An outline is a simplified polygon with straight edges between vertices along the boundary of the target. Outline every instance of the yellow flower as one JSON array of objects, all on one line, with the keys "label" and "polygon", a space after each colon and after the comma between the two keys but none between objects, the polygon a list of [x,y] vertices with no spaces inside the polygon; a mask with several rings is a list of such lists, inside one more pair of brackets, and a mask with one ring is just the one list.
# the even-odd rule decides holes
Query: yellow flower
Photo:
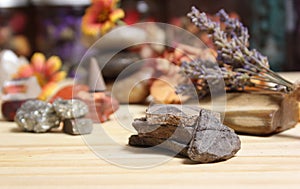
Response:
[{"label": "yellow flower", "polygon": [[28,78],[34,76],[37,78],[39,84],[42,88],[42,92],[39,96],[40,99],[45,100],[49,96],[56,86],[56,84],[66,78],[66,72],[62,71],[60,71],[62,64],[61,60],[60,58],[56,56],[52,56],[48,59],[46,59],[45,55],[41,53],[35,53],[32,57],[30,63],[31,64],[27,64],[20,67],[17,73],[13,78],[16,79]]},{"label": "yellow flower", "polygon": [[47,100],[49,96],[51,96],[54,90],[57,86],[57,83],[53,82],[51,82],[47,84],[42,88],[42,91],[38,97],[38,99],[46,101],[44,100]]},{"label": "yellow flower", "polygon": [[84,35],[95,37],[98,37],[106,33],[117,25],[117,22],[125,16],[125,14],[123,10],[119,8],[117,8],[117,4],[120,0],[92,0],[92,4],[86,11],[85,15],[83,16],[82,23],[82,31]]}]

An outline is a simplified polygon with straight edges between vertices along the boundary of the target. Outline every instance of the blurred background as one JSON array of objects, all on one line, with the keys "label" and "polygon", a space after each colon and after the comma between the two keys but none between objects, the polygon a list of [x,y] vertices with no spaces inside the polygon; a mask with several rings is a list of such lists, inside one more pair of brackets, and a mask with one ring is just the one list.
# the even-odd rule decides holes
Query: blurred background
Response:
[{"label": "blurred background", "polygon": [[[190,7],[193,5],[206,12],[212,15],[222,8],[239,19],[249,28],[251,37],[251,46],[257,49],[269,57],[270,63],[273,70],[278,71],[300,71],[300,0],[195,0],[122,0],[120,6],[125,10],[126,16],[125,20],[128,24],[145,21],[156,21],[175,24],[190,11]],[[80,29],[81,19],[90,3],[90,0],[33,0],[29,1],[25,0],[0,0],[0,49],[11,49],[19,55],[29,57],[36,51],[42,52],[48,56],[55,54],[60,56],[65,64],[74,65],[78,64],[86,49],[80,39],[81,31]]]}]

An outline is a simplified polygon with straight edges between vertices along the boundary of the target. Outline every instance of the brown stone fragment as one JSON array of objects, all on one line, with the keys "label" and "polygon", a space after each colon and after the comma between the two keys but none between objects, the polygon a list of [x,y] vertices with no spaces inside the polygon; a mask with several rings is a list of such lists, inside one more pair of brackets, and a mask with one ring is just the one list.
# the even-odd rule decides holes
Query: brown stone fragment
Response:
[{"label": "brown stone fragment", "polygon": [[[151,125],[161,125],[165,124],[165,125],[186,126],[191,126],[195,125],[197,119],[202,108],[198,107],[199,106],[185,105],[168,105],[158,104],[152,106],[148,108],[146,112],[146,116],[147,122]],[[214,115],[220,119],[220,114],[218,113],[214,113]]]},{"label": "brown stone fragment", "polygon": [[193,137],[189,145],[188,152],[187,152],[190,159],[197,162],[206,163],[220,161],[229,159],[233,157],[240,149],[241,143],[239,137],[235,134],[233,130],[222,124],[218,119],[214,117],[211,111],[207,110],[202,110],[196,124],[192,137]]},{"label": "brown stone fragment", "polygon": [[177,142],[173,140],[167,139],[168,140],[156,138],[154,137],[146,136],[132,135],[129,139],[129,145],[133,146],[146,147],[151,147],[159,145],[161,145],[160,147],[167,150],[175,152],[181,154],[179,155],[187,156],[187,151],[188,147],[184,144]]},{"label": "brown stone fragment", "polygon": [[[195,114],[190,114],[184,113],[174,105],[157,105],[156,110],[152,110],[151,115],[148,110],[147,112],[150,116],[151,121],[149,121],[148,117],[137,119],[132,124],[139,134],[131,136],[129,140],[129,145],[136,146],[156,146],[185,156],[196,162],[203,163],[215,162],[225,160],[233,157],[240,148],[240,142],[239,137],[235,134],[233,130],[222,124],[220,120],[220,115],[211,111],[202,109],[197,107],[184,107],[192,110],[199,109],[198,116],[194,119]],[[190,115],[193,120],[194,121],[188,120]],[[159,120],[164,124],[159,124]],[[156,115],[157,120],[153,119]],[[190,125],[193,121],[195,124]]]},{"label": "brown stone fragment", "polygon": [[169,139],[180,142],[184,144],[188,144],[192,137],[192,135],[194,128],[192,127],[186,127],[170,125],[149,125],[149,124],[144,117],[140,119],[135,119],[135,120],[132,124],[135,129],[139,134],[139,136],[143,136],[156,138],[161,139]]}]

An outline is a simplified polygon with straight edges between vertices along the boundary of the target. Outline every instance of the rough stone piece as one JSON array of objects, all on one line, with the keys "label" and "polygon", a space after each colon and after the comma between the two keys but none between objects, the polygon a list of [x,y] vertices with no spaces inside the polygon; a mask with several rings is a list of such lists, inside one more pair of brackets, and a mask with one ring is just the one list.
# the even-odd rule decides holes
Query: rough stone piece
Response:
[{"label": "rough stone piece", "polygon": [[183,156],[188,156],[187,154],[188,146],[179,142],[173,141],[175,140],[165,139],[161,139],[153,137],[147,136],[132,135],[129,139],[129,145],[134,146],[146,147],[149,146],[153,147],[154,146],[160,145],[160,148],[166,149],[177,153]]},{"label": "rough stone piece", "polygon": [[208,110],[202,110],[195,126],[193,137],[190,143],[189,148],[187,152],[190,159],[198,162],[205,163],[225,160],[230,158],[234,156],[240,148],[241,143],[239,137],[235,134],[233,130],[222,124],[220,122],[217,118],[215,118],[212,112]]},{"label": "rough stone piece", "polygon": [[190,142],[194,128],[192,127],[186,127],[170,125],[151,125],[147,122],[146,118],[142,118],[138,119],[135,119],[132,125],[139,134],[139,136],[152,137],[152,138],[163,139],[169,139],[180,142],[183,144],[187,144]]},{"label": "rough stone piece", "polygon": [[53,106],[57,114],[63,119],[68,119],[79,118],[85,116],[88,112],[88,107],[83,101],[75,99],[67,100],[58,99],[53,102]]},{"label": "rough stone piece", "polygon": [[102,123],[108,120],[109,120],[110,115],[117,111],[119,107],[119,102],[112,96],[108,93],[104,92],[93,93],[83,92],[83,91],[79,93],[77,97],[82,100],[88,105],[89,111],[89,112],[85,117],[92,119],[94,123],[98,123],[100,122]]},{"label": "rough stone piece", "polygon": [[[157,111],[151,111],[151,123],[149,123],[148,117],[135,120],[132,125],[137,130],[138,134],[130,137],[129,144],[133,146],[157,146],[178,153],[187,157],[196,162],[202,163],[206,163],[220,161],[228,159],[234,156],[240,148],[241,143],[238,136],[234,132],[234,131],[221,123],[220,119],[220,115],[211,111],[202,109],[197,107],[184,107],[193,110],[198,108],[199,112],[195,120],[191,121],[187,121],[189,116],[194,119],[194,115],[189,114],[185,110],[185,114],[175,106],[171,105],[162,105],[165,107],[158,105]],[[158,120],[154,119],[153,115],[155,115]],[[190,125],[193,121],[195,125]],[[174,125],[170,125],[171,122]]]},{"label": "rough stone piece", "polygon": [[43,101],[35,100],[30,100],[26,102],[17,110],[17,112],[15,118],[15,122],[17,123],[19,127],[26,131],[30,131],[38,133],[41,133],[46,132],[52,128],[59,127],[60,122],[60,118],[59,118],[54,110],[53,106],[49,103]]},{"label": "rough stone piece", "polygon": [[68,134],[75,135],[80,135],[89,134],[92,132],[93,128],[93,122],[91,119],[83,118],[79,118],[75,119],[66,119],[64,120],[64,124],[63,131]]},{"label": "rough stone piece", "polygon": [[[146,114],[146,118],[149,124],[152,125],[160,125],[167,124],[165,125],[186,126],[191,126],[195,125],[196,122],[199,115],[199,112],[203,109],[197,106],[187,105],[164,105],[158,104],[152,106],[147,109]],[[221,119],[220,117],[221,117],[219,113],[213,113],[216,118]]]}]

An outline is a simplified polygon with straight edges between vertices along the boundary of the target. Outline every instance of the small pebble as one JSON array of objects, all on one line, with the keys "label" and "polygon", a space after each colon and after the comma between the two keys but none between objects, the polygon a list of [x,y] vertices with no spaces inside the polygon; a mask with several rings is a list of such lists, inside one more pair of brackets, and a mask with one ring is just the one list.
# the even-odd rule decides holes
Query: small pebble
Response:
[{"label": "small pebble", "polygon": [[91,119],[83,118],[80,118],[76,119],[66,119],[64,120],[64,124],[63,131],[68,134],[75,135],[80,135],[89,134],[92,132],[93,128],[93,122]]},{"label": "small pebble", "polygon": [[53,106],[55,110],[59,117],[60,117],[64,120],[65,119],[71,119],[83,117],[88,113],[88,107],[83,101],[75,99],[70,100],[66,100],[58,99],[53,102]]}]

